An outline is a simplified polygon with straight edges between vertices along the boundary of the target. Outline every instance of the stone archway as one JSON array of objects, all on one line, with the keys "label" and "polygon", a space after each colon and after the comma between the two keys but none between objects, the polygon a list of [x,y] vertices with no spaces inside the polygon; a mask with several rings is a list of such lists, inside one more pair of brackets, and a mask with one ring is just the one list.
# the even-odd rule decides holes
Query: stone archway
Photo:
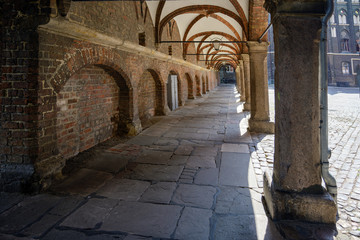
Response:
[{"label": "stone archway", "polygon": [[129,100],[130,92],[123,77],[113,69],[109,67],[101,65],[89,65],[82,68],[69,78],[57,94],[56,109],[56,119],[57,147],[60,154],[66,159],[74,156],[116,135],[122,135],[128,133],[127,125],[130,121],[129,106]]}]

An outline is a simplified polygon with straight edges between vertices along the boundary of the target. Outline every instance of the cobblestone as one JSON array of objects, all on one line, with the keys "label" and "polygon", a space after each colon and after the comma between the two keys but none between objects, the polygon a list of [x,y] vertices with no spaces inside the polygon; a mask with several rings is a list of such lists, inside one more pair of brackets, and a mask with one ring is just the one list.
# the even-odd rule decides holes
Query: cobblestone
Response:
[{"label": "cobblestone", "polygon": [[[356,88],[347,88],[329,87],[329,109],[328,113],[329,119],[329,147],[332,152],[330,160],[330,173],[337,179],[338,193],[337,199],[338,203],[339,220],[337,224],[339,235],[338,239],[354,239],[354,237],[360,237],[360,188],[358,187],[360,183],[360,166],[359,162],[360,154],[360,101],[359,90]],[[251,158],[255,171],[259,187],[262,187],[262,175],[264,171],[273,169],[273,165],[274,135],[258,134],[252,134],[253,144],[249,144]],[[269,88],[270,120],[274,121],[275,116],[274,109],[274,89]]]}]

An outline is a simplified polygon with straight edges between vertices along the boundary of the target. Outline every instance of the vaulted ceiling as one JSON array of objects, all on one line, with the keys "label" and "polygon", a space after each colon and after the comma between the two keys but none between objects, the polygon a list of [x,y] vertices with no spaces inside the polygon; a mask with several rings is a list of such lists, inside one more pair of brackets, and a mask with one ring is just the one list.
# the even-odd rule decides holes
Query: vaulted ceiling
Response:
[{"label": "vaulted ceiling", "polygon": [[[188,54],[188,46],[191,42],[195,44],[196,54],[200,55],[204,55],[208,65],[217,68],[223,63],[229,63],[235,66],[244,46],[243,41],[247,41],[249,34],[249,0],[156,0],[146,0],[155,28],[155,32],[156,42],[161,43],[163,42],[161,38],[163,30],[170,20],[175,20],[178,26],[183,46],[184,56]],[[214,41],[221,41],[220,49],[216,50],[212,43]]]}]

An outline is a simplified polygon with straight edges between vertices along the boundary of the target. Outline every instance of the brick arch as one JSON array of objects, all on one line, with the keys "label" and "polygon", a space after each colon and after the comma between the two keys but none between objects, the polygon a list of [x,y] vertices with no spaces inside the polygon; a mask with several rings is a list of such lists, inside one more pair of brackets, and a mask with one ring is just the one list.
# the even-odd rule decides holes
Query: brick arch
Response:
[{"label": "brick arch", "polygon": [[83,48],[79,49],[74,52],[67,53],[65,58],[61,64],[57,67],[56,71],[51,78],[46,82],[52,87],[57,94],[65,84],[70,77],[75,74],[81,69],[87,66],[94,65],[105,66],[114,70],[119,73],[124,80],[131,94],[133,89],[130,79],[120,66],[117,65],[113,59],[118,59],[117,55],[111,50],[106,48],[100,47],[93,47],[89,48]]},{"label": "brick arch", "polygon": [[58,152],[66,159],[71,157],[104,141],[113,136],[129,134],[128,124],[132,122],[130,115],[131,108],[130,101],[130,93],[125,81],[120,74],[111,67],[99,64],[87,64],[74,74],[70,76],[66,83],[56,95],[56,104],[54,107],[54,122],[56,130],[56,147]]},{"label": "brick arch", "polygon": [[[187,41],[192,41],[198,37],[203,36],[208,36],[204,38],[206,38],[214,34],[215,35],[220,35],[226,38],[227,40],[232,41],[239,41],[239,40],[232,36],[228,34],[222,32],[216,31],[208,31],[206,32],[202,32],[195,34],[188,39]],[[241,44],[237,43],[233,43],[234,47],[238,50],[235,52],[241,52],[242,47]],[[189,45],[189,43],[185,43],[183,49],[184,54],[187,54],[187,50]]]},{"label": "brick arch", "polygon": [[190,75],[189,73],[185,73],[185,77],[187,80],[187,87],[188,99],[195,99],[194,92],[194,84],[193,80]]},{"label": "brick arch", "polygon": [[[155,115],[159,116],[161,115],[165,115],[165,86],[164,81],[162,81],[160,72],[159,71],[152,68],[148,68],[140,75],[142,76],[147,72],[149,72],[151,75],[154,81],[155,85],[155,97],[156,95],[155,104]],[[140,83],[139,81],[138,85],[138,87]],[[141,77],[140,80],[141,82]]]}]

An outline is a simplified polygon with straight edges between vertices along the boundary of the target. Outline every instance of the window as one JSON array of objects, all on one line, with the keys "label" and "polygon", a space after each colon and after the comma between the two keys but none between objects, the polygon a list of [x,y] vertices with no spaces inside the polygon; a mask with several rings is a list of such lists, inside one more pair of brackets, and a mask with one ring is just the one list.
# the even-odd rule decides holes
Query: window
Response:
[{"label": "window", "polygon": [[343,9],[341,9],[338,16],[339,20],[339,24],[347,24],[347,15],[345,10]]},{"label": "window", "polygon": [[350,50],[349,47],[349,33],[345,30],[344,29],[341,33],[341,35],[340,48],[342,52],[348,52]]},{"label": "window", "polygon": [[354,25],[360,25],[360,18],[359,14],[359,12],[360,14],[359,9],[356,9],[354,12],[353,19]]},{"label": "window", "polygon": [[347,62],[342,62],[342,73],[345,75],[349,75],[350,73],[350,64]]},{"label": "window", "polygon": [[333,14],[330,19],[330,23],[333,24],[335,24],[335,16]]},{"label": "window", "polygon": [[336,38],[336,28],[335,27],[331,27],[331,37]]},{"label": "window", "polygon": [[359,3],[359,0],[352,0],[352,3]]},{"label": "window", "polygon": [[360,52],[360,31],[357,31],[355,34],[356,39],[355,42],[356,51],[359,52]]}]

